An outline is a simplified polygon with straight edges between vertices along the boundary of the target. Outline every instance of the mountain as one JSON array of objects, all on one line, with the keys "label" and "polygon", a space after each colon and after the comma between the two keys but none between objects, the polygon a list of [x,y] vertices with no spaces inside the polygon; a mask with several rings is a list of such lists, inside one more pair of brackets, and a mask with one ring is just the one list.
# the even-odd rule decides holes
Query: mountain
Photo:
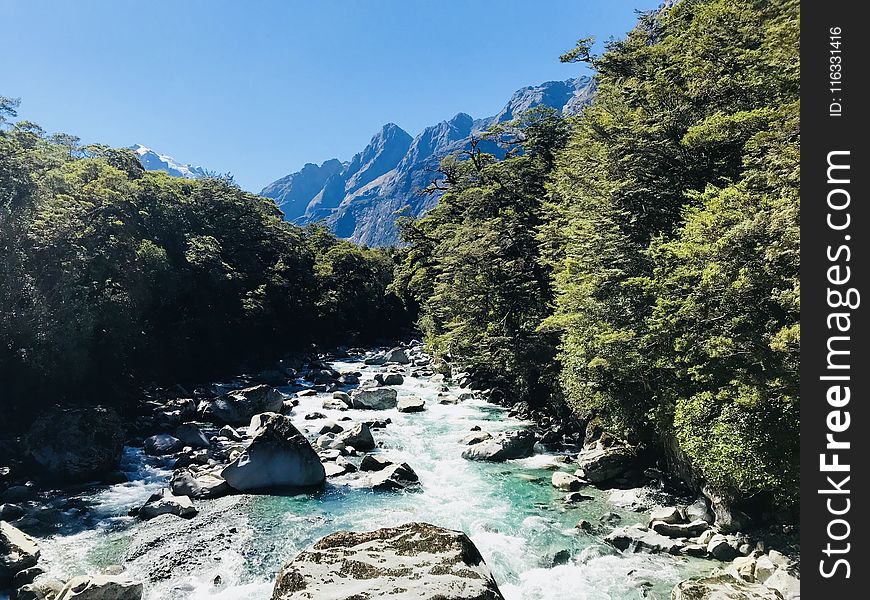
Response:
[{"label": "mountain", "polygon": [[208,171],[202,167],[179,163],[170,156],[160,153],[139,144],[135,144],[129,148],[134,151],[143,167],[147,170],[162,170],[174,176],[192,179],[209,175]]},{"label": "mountain", "polygon": [[338,159],[330,159],[319,165],[307,162],[300,171],[286,176],[272,183],[262,190],[261,194],[274,199],[288,221],[295,221],[304,215],[309,203],[323,188],[328,179],[333,175],[340,173],[345,167]]},{"label": "mountain", "polygon": [[[433,179],[434,171],[443,157],[466,148],[472,136],[477,137],[492,125],[509,121],[528,109],[543,105],[556,109],[567,115],[577,114],[593,97],[595,85],[588,76],[564,81],[553,81],[517,90],[498,114],[475,121],[469,114],[460,113],[448,120],[426,128],[414,138],[392,122],[386,125],[374,136],[366,147],[345,164],[333,158],[320,165],[308,163],[300,170],[271,183],[261,191],[261,195],[273,198],[284,213],[287,220],[300,224],[323,220],[338,236],[373,246],[387,245],[399,242],[395,224],[396,212],[403,209],[411,216],[418,217],[437,204],[438,194],[425,195],[420,193]],[[503,156],[504,151],[493,142],[485,140],[480,143],[481,151]]]}]

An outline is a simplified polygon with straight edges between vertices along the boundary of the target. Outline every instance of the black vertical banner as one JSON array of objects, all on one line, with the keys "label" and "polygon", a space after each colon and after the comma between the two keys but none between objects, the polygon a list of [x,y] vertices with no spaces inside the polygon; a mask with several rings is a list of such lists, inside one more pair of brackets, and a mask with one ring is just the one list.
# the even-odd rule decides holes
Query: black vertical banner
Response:
[{"label": "black vertical banner", "polygon": [[868,490],[870,486],[870,417],[867,410],[870,367],[865,352],[868,341],[867,311],[870,295],[866,285],[869,259],[866,240],[870,234],[870,214],[867,209],[870,174],[866,113],[870,108],[866,82],[870,60],[870,27],[862,16],[866,5],[862,2],[815,0],[801,3],[801,367],[801,592],[805,600],[867,598],[870,587],[870,563],[867,559]]}]

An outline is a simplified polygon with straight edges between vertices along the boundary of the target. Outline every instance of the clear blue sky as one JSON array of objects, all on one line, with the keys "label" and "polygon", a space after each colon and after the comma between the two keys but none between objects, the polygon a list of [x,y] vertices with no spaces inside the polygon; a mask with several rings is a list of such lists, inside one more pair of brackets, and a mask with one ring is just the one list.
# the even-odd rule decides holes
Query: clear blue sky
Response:
[{"label": "clear blue sky", "polygon": [[659,0],[444,0],[438,1],[384,0],[236,1],[80,0],[72,1],[0,0],[0,95],[22,98],[20,116],[41,124],[49,132],[63,131],[80,136],[83,141],[123,146],[139,143],[188,162],[221,172],[232,172],[241,186],[254,191],[307,163],[331,158],[350,159],[384,123],[393,121],[412,134],[462,111],[477,117],[493,115],[518,87],[582,74],[582,66],[560,64],[557,57],[582,36],[593,35],[600,41],[623,36],[636,20],[635,9],[647,10],[659,4]]}]

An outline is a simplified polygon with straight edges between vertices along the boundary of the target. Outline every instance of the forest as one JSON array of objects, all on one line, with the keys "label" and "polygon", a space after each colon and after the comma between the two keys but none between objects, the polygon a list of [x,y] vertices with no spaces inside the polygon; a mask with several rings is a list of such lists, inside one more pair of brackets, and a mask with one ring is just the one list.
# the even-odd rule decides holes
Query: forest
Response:
[{"label": "forest", "polygon": [[681,1],[668,10],[645,14],[626,39],[610,42],[602,56],[591,55],[591,40],[583,39],[560,59],[591,63],[599,85],[594,102],[578,117],[566,120],[541,109],[490,135],[521,150],[500,161],[472,149],[441,166],[447,192],[426,218],[403,224],[403,238],[408,245],[392,285],[399,295],[420,303],[420,327],[433,351],[460,359],[486,385],[501,389],[510,400],[567,407],[576,414],[597,415],[622,439],[655,447],[685,481],[707,486],[734,501],[794,509],[798,500],[800,282],[799,277],[799,8],[794,1]]},{"label": "forest", "polygon": [[0,100],[0,376],[3,408],[23,422],[39,406],[58,402],[125,405],[145,383],[194,382],[294,351],[395,340],[415,323],[430,353],[469,371],[477,383],[511,402],[550,407],[559,415],[599,419],[613,435],[654,450],[685,480],[710,487],[736,501],[795,509],[798,500],[799,222],[799,3],[795,0],[682,0],[667,9],[644,14],[626,38],[608,42],[602,55],[592,54],[592,39],[583,39],[560,60],[589,63],[596,74],[597,96],[581,115],[567,119],[552,111],[537,108],[486,134],[510,149],[503,161],[480,151],[477,144],[443,161],[433,188],[447,188],[437,207],[419,220],[402,220],[402,246],[379,249],[356,246],[319,227],[298,228],[284,221],[272,201],[243,191],[228,176],[188,180],[144,170],[131,151],[84,144],[70,135],[49,135],[34,123],[16,119],[17,100]]},{"label": "forest", "polygon": [[117,404],[132,402],[143,384],[200,381],[248,365],[254,367],[289,352],[310,351],[312,343],[324,346],[394,339],[410,322],[398,299],[385,291],[392,278],[395,251],[358,247],[315,225],[302,229],[286,223],[272,201],[242,191],[229,178],[181,179],[159,172],[146,172],[131,151],[94,145],[82,147],[72,135],[47,135],[33,122],[12,122],[17,102],[3,98],[0,137],[0,301],[0,375],[4,406],[24,422],[38,407],[55,402]]}]

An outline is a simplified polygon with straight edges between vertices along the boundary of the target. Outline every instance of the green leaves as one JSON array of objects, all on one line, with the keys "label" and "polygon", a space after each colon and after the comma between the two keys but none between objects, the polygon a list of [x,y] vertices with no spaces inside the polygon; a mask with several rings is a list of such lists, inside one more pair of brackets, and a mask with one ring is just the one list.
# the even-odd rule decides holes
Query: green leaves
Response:
[{"label": "green leaves", "polygon": [[540,228],[554,271],[557,310],[544,324],[562,329],[561,361],[566,397],[577,406],[599,408],[613,423],[667,445],[672,435],[698,475],[739,498],[765,491],[788,503],[797,497],[797,380],[799,317],[798,158],[797,94],[791,65],[798,62],[796,44],[772,57],[781,73],[771,73],[770,43],[798,30],[795,2],[682,1],[670,9],[645,16],[626,40],[616,42],[597,60],[599,89],[596,101],[576,123],[565,151],[558,158],[550,189],[554,219]]},{"label": "green leaves", "polygon": [[227,178],[183,179],[144,170],[131,152],[94,144],[82,149],[71,136],[48,136],[30,123],[0,127],[0,248],[6,248],[0,259],[0,340],[0,379],[14,382],[5,391],[22,418],[42,401],[58,401],[58,389],[71,401],[121,402],[132,384],[200,380],[241,364],[274,359],[279,353],[309,348],[311,343],[329,344],[393,336],[408,321],[400,304],[385,293],[394,266],[389,252],[357,248],[326,231],[306,232],[285,222],[273,202],[242,191]]}]

